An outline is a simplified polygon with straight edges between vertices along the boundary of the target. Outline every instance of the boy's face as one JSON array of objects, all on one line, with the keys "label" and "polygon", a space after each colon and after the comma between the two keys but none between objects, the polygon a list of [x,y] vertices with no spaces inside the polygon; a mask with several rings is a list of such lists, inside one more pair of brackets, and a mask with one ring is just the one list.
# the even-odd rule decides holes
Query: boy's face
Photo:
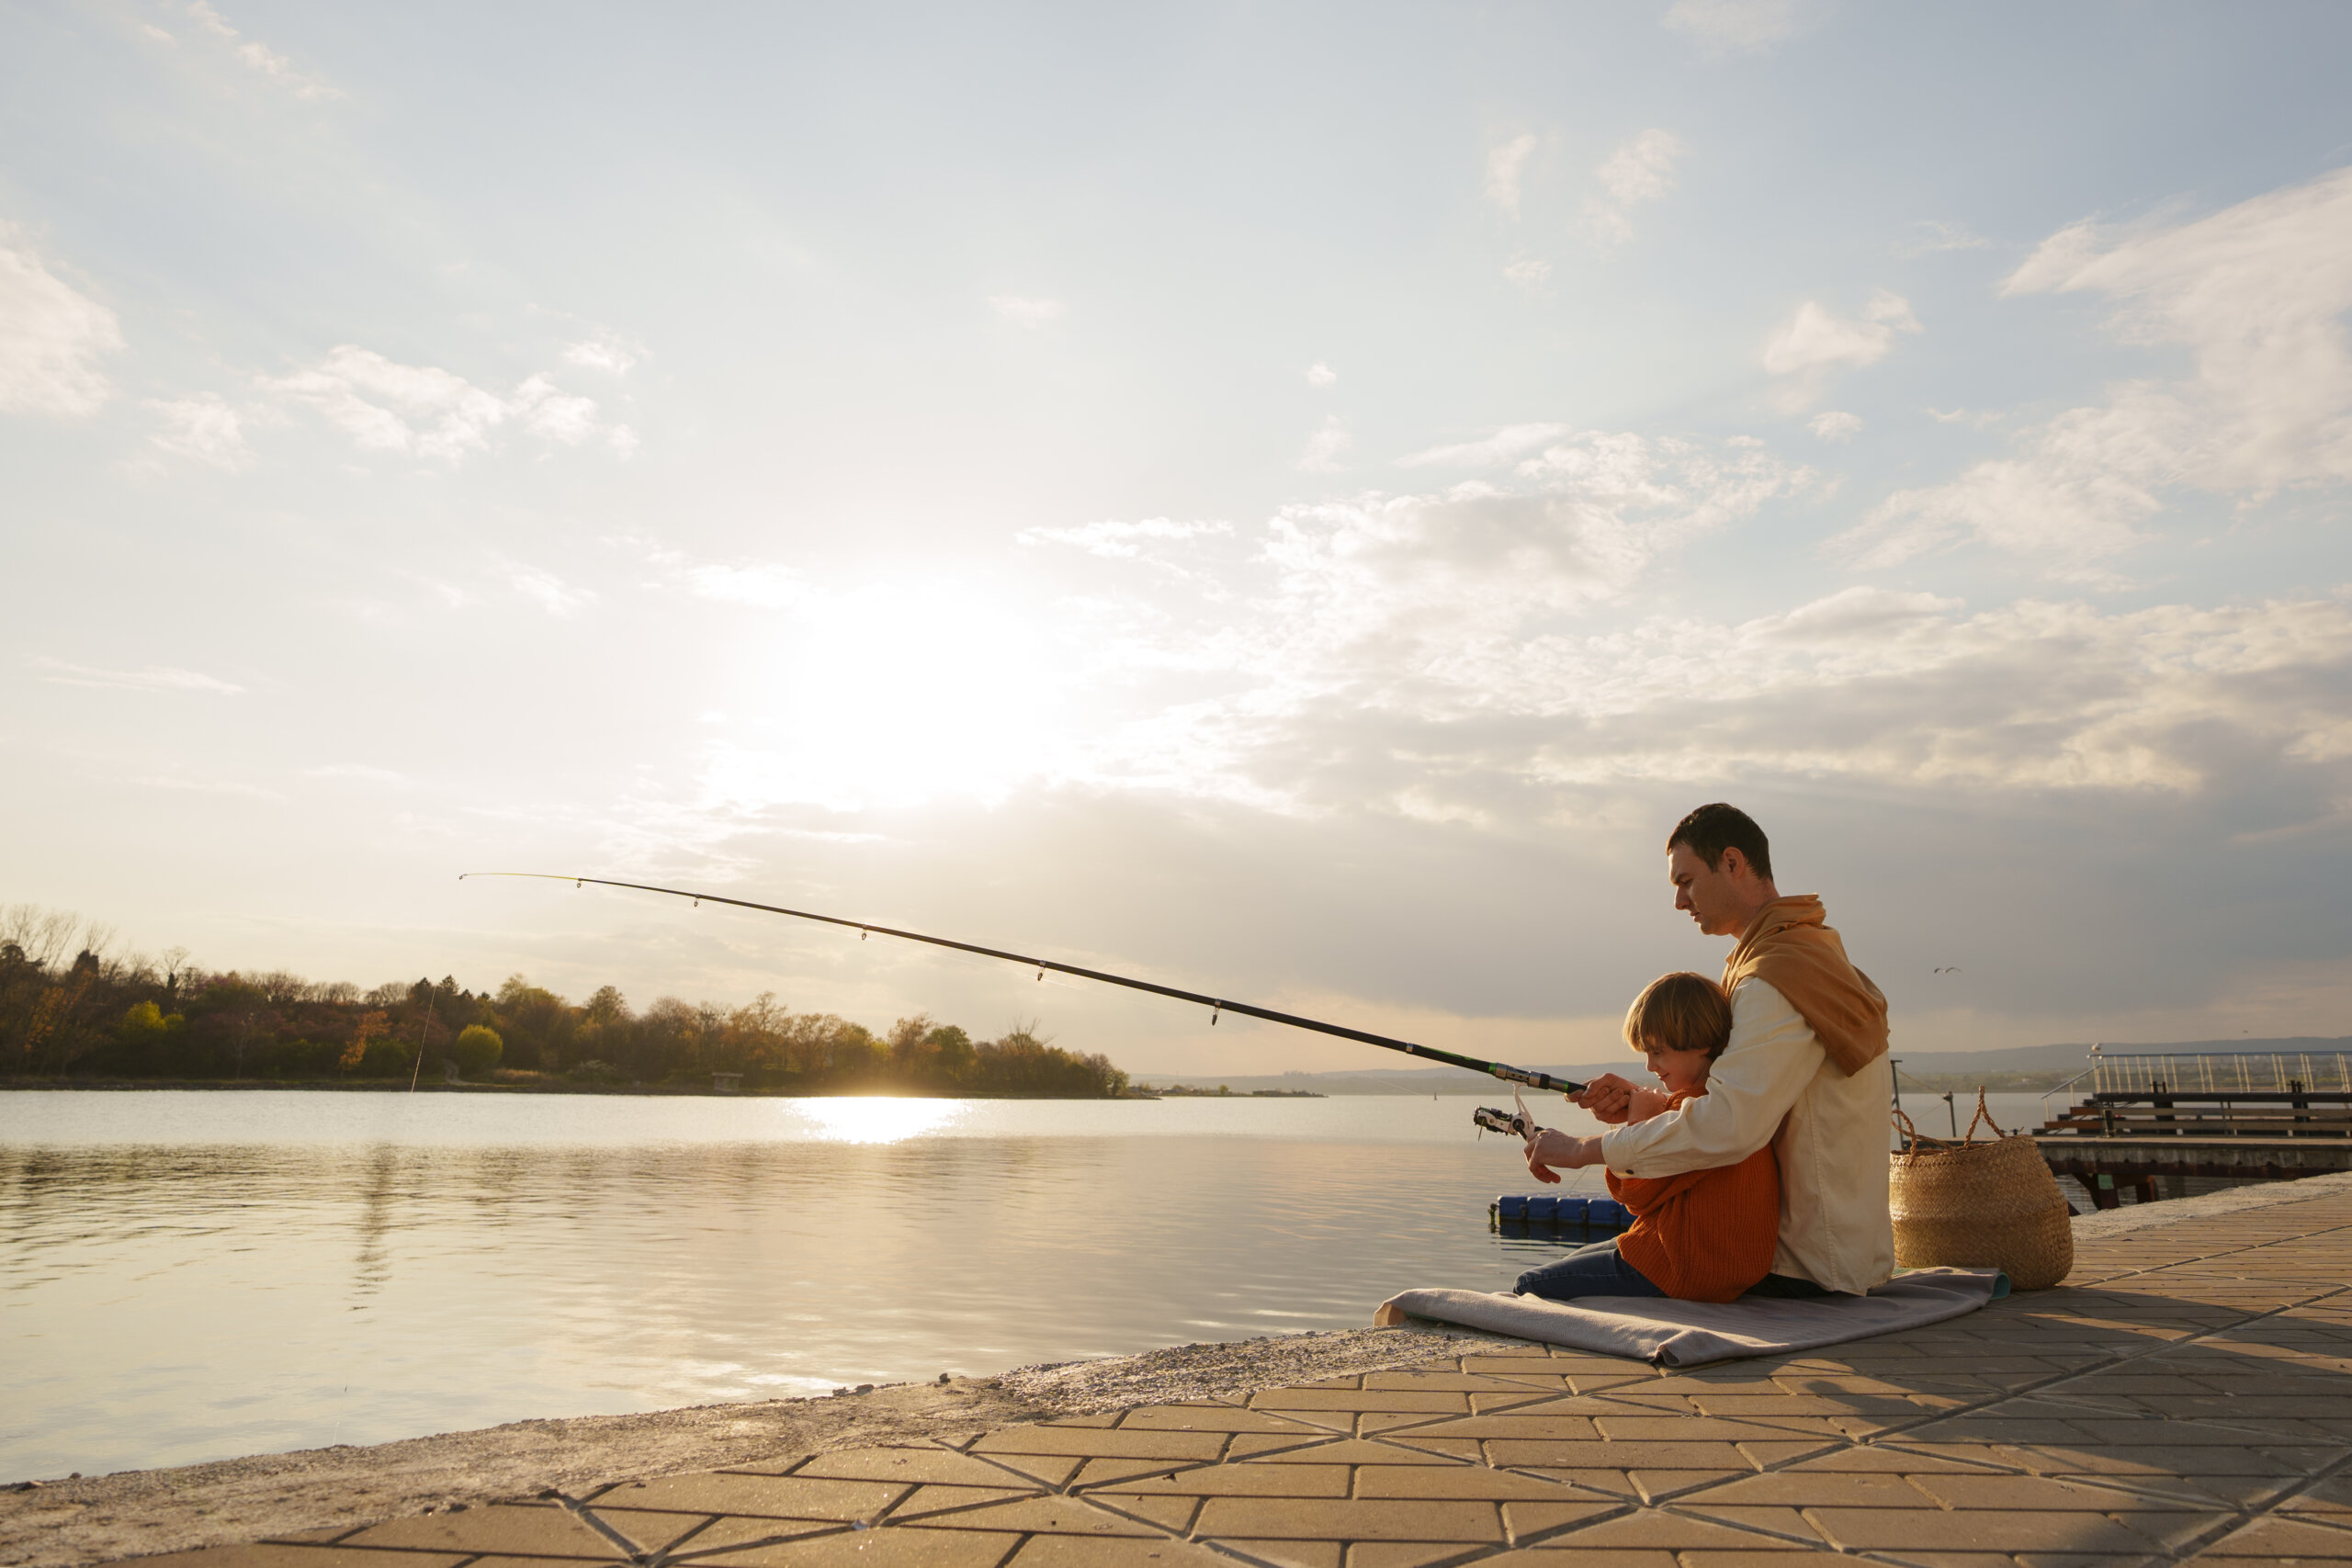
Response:
[{"label": "boy's face", "polygon": [[1713,1058],[1703,1050],[1672,1050],[1652,1045],[1645,1047],[1645,1058],[1649,1069],[1669,1094],[1696,1090],[1704,1087]]}]

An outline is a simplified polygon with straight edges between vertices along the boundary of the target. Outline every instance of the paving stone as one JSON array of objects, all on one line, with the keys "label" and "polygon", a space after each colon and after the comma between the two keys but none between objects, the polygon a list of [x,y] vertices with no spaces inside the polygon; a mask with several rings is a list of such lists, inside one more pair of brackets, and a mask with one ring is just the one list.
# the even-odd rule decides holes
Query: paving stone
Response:
[{"label": "paving stone", "polygon": [[2352,1477],[2340,1474],[2313,1484],[2301,1494],[2284,1504],[2282,1511],[2313,1513],[2326,1515],[2352,1515]]},{"label": "paving stone", "polygon": [[1712,1505],[1685,1498],[1676,1501],[1676,1510],[1690,1516],[1810,1546],[1826,1544],[1797,1507],[1755,1504],[1724,1506]]},{"label": "paving stone", "polygon": [[1266,1434],[1237,1433],[1228,1443],[1225,1457],[1237,1461],[1297,1450],[1303,1446],[1329,1440],[1332,1435],[1329,1428],[1306,1427],[1302,1425],[1295,1430]]},{"label": "paving stone", "polygon": [[2096,1488],[2042,1476],[2024,1475],[1970,1475],[1947,1473],[1917,1475],[1910,1483],[1936,1502],[1954,1509],[2007,1508],[2012,1509],[2105,1511],[2163,1510],[2211,1512],[2202,1499],[2122,1495],[2111,1488]]},{"label": "paving stone", "polygon": [[1125,1431],[1156,1430],[1263,1434],[1307,1437],[1317,1435],[1316,1427],[1234,1405],[1189,1404],[1148,1406],[1127,1412],[1118,1427]]},{"label": "paving stone", "polygon": [[2027,1551],[2147,1553],[2155,1542],[2106,1515],[2098,1513],[1987,1509],[1953,1513],[1932,1507],[1916,1509],[1823,1507],[1808,1510],[1808,1517],[1831,1543],[1845,1551],[1969,1550],[2015,1552]]},{"label": "paving stone", "polygon": [[1356,1465],[1448,1466],[1450,1460],[1417,1448],[1391,1442],[1355,1438],[1340,1438],[1262,1456],[1252,1462],[1267,1464],[1303,1463],[1334,1463]]},{"label": "paving stone", "polygon": [[1991,1447],[1967,1449],[1965,1458],[1955,1451],[1932,1453],[1912,1447],[1879,1446],[1847,1446],[1790,1464],[1783,1473],[1984,1473],[2013,1470],[2018,1467],[2000,1463],[1990,1457],[1998,1451]]},{"label": "paving stone", "polygon": [[1521,1543],[1538,1536],[1549,1536],[1573,1525],[1580,1524],[1616,1511],[1623,1506],[1615,1500],[1596,1498],[1578,1501],[1514,1498],[1501,1503],[1504,1522],[1512,1540]]},{"label": "paving stone", "polygon": [[[1348,1549],[1345,1543],[1336,1541],[1233,1540],[1221,1540],[1217,1544],[1222,1548],[1285,1568],[1343,1568]],[[1447,1555],[1458,1555],[1464,1549],[1456,1542],[1446,1547]],[[1229,1565],[1231,1558],[1221,1559]]]},{"label": "paving stone", "polygon": [[1103,1505],[1113,1512],[1139,1516],[1172,1533],[1182,1535],[1189,1532],[1191,1523],[1201,1503],[1199,1496],[1188,1495],[1130,1495],[1105,1499]]},{"label": "paving stone", "polygon": [[450,1568],[465,1560],[464,1555],[447,1552],[361,1551],[278,1542],[266,1542],[223,1546],[139,1558],[140,1568]]},{"label": "paving stone", "polygon": [[1524,1472],[1576,1486],[1581,1489],[1633,1501],[1645,1501],[1645,1495],[1631,1472],[1614,1470],[1542,1467],[1527,1469]]},{"label": "paving stone", "polygon": [[1350,1495],[1351,1469],[1343,1464],[1234,1464],[1193,1469],[1172,1476],[1127,1482],[1093,1490],[1090,1495],[1117,1497],[1132,1495],[1250,1496],[1343,1498]]},{"label": "paving stone", "polygon": [[[559,1506],[500,1506],[390,1520],[362,1530],[346,1539],[346,1546],[382,1546],[476,1553],[615,1560],[626,1555],[571,1512]],[[311,1568],[322,1568],[312,1556],[304,1558]]]},{"label": "paving stone", "polygon": [[844,1530],[819,1538],[694,1560],[697,1568],[997,1568],[1020,1540],[1019,1535],[906,1529]]},{"label": "paving stone", "polygon": [[[1065,1485],[1084,1467],[1100,1461],[1079,1456],[1058,1455],[1040,1455],[1003,1452],[989,1454],[989,1461],[1040,1481],[1048,1486],[1057,1487]],[[1142,1461],[1146,1469],[1162,1469],[1191,1461]]]},{"label": "paving stone", "polygon": [[1210,1497],[1193,1526],[1198,1538],[1246,1537],[1265,1540],[1445,1540],[1501,1545],[1506,1540],[1500,1515],[1495,1505],[1484,1502],[1236,1497]]},{"label": "paving stone", "polygon": [[1071,1490],[1090,1489],[1152,1475],[1165,1474],[1176,1470],[1194,1467],[1179,1462],[1134,1460],[1090,1460],[1084,1461],[1079,1471],[1065,1484]]},{"label": "paving stone", "polygon": [[1577,1469],[1618,1469],[1629,1471],[1758,1471],[1765,1466],[1744,1453],[1739,1446],[1722,1442],[1650,1442],[1558,1441],[1496,1439],[1484,1444],[1490,1463],[1510,1468]]},{"label": "paving stone", "polygon": [[1360,1384],[1364,1390],[1428,1391],[1469,1393],[1486,1391],[1496,1391],[1528,1398],[1530,1392],[1525,1384],[1489,1375],[1450,1370],[1445,1372],[1406,1371],[1364,1374]]},{"label": "paving stone", "polygon": [[[604,1526],[616,1531],[644,1552],[662,1551],[712,1521],[712,1515],[596,1507],[592,1505],[590,1510]],[[775,1521],[761,1521],[763,1534],[780,1533],[775,1529]]]},{"label": "paving stone", "polygon": [[1788,1470],[1762,1475],[1749,1475],[1682,1495],[1680,1504],[1699,1510],[1725,1506],[1782,1506],[1795,1508],[1832,1506],[1917,1508],[1934,1502],[1902,1474],[1813,1472]]},{"label": "paving stone", "polygon": [[[842,1527],[835,1523],[819,1521],[720,1517],[684,1537],[667,1549],[673,1557],[684,1560],[786,1540],[793,1540],[835,1531]],[[688,1516],[670,1515],[673,1518],[684,1518]]]},{"label": "paving stone", "polygon": [[[1250,1395],[1250,1409],[1287,1414],[1312,1412],[1374,1412],[1426,1415],[1469,1414],[1472,1410],[1467,1393],[1437,1390],[1279,1388]],[[1542,1397],[1529,1391],[1519,1391],[1519,1396],[1531,1401]]]},{"label": "paving stone", "polygon": [[1051,1535],[1032,1537],[1013,1557],[1007,1568],[1232,1568],[1232,1560],[1198,1547],[1170,1540],[1085,1540]]},{"label": "paving stone", "polygon": [[1037,1495],[1027,1489],[933,1484],[921,1487],[892,1508],[888,1517],[889,1523],[896,1524],[943,1512]]},{"label": "paving stone", "polygon": [[972,1447],[971,1452],[991,1456],[1040,1455],[1088,1458],[1145,1458],[1203,1461],[1216,1459],[1226,1445],[1223,1433],[1084,1428],[1025,1424],[984,1434]]},{"label": "paving stone", "polygon": [[2052,1476],[2094,1478],[2146,1489],[2180,1489],[2207,1495],[2239,1506],[2260,1506],[2343,1455],[2343,1449],[2296,1449],[2255,1447],[2241,1440],[2240,1446],[2169,1449],[2154,1444],[2004,1450],[2000,1455],[2017,1469]]},{"label": "paving stone", "polygon": [[596,1495],[593,1506],[848,1522],[872,1518],[913,1489],[910,1483],[711,1472],[663,1477],[641,1483],[624,1483]]},{"label": "paving stone", "polygon": [[1532,1547],[1476,1559],[1477,1568],[1680,1568],[1675,1552],[1664,1550],[1582,1548],[1553,1550],[1549,1541]]},{"label": "paving stone", "polygon": [[2189,1560],[2200,1568],[2218,1568],[2226,1563],[2291,1560],[2308,1562],[2352,1561],[2352,1530],[2337,1529],[2307,1519],[2271,1517],[2258,1520],[2212,1544]]},{"label": "paving stone", "polygon": [[893,1529],[907,1530],[1011,1530],[1082,1536],[1138,1536],[1157,1533],[1148,1527],[1068,1496],[1031,1497],[956,1513],[935,1516]]},{"label": "paving stone", "polygon": [[1521,1414],[1480,1416],[1431,1423],[1416,1428],[1409,1437],[1399,1436],[1396,1441],[1419,1443],[1431,1438],[1597,1440],[1600,1435],[1589,1416],[1532,1416]]},{"label": "paving stone", "polygon": [[1418,1568],[1460,1557],[1464,1549],[1456,1542],[1358,1542],[1347,1547],[1347,1568]]},{"label": "paving stone", "polygon": [[1732,1477],[1724,1472],[1685,1470],[1637,1470],[1626,1472],[1639,1500],[1653,1505],[1703,1490]]},{"label": "paving stone", "polygon": [[1600,1436],[1613,1441],[1747,1441],[1786,1442],[1800,1435],[1827,1439],[1840,1435],[1828,1422],[1815,1417],[1792,1416],[1785,1420],[1742,1420],[1698,1416],[1675,1417],[1653,1416],[1605,1415],[1592,1417]]},{"label": "paving stone", "polygon": [[1558,1536],[1542,1543],[1547,1549],[1584,1551],[1590,1549],[1646,1549],[1671,1551],[1783,1551],[1802,1549],[1798,1543],[1674,1512],[1645,1508]]},{"label": "paving stone", "polygon": [[[793,1475],[806,1478],[977,1485],[1018,1485],[1018,1480],[1000,1467],[949,1450],[924,1448],[876,1448],[836,1450],[810,1458],[791,1470]],[[730,1472],[770,1473],[758,1467],[730,1467]]]},{"label": "paving stone", "polygon": [[1480,1499],[1497,1501],[1518,1498],[1557,1503],[1576,1500],[1562,1483],[1519,1472],[1468,1466],[1384,1466],[1366,1468],[1354,1472],[1351,1495],[1365,1498],[1418,1499]]}]

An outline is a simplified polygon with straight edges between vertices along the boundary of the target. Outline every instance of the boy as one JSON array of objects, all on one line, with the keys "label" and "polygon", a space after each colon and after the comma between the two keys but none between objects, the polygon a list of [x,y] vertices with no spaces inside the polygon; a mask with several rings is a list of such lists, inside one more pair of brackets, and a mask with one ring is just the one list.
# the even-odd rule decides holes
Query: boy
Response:
[{"label": "boy", "polygon": [[[1618,1238],[1588,1246],[1555,1263],[1521,1274],[1515,1292],[1562,1302],[1584,1296],[1666,1297],[1729,1303],[1763,1279],[1772,1264],[1780,1220],[1780,1179],[1776,1157],[1770,1144],[1735,1164],[1650,1180],[1607,1173],[1609,1190],[1635,1215],[1635,1224]],[[1630,1008],[1623,1031],[1629,1045],[1643,1053],[1663,1089],[1635,1089],[1626,1121],[1643,1122],[1705,1093],[1708,1072],[1729,1041],[1732,1020],[1729,998],[1716,983],[1695,973],[1663,976],[1645,988]]]}]

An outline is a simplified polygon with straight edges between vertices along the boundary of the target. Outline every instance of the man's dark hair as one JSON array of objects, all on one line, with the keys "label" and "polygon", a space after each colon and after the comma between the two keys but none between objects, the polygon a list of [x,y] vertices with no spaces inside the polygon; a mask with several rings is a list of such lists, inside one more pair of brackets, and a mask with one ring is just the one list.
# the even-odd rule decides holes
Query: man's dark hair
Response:
[{"label": "man's dark hair", "polygon": [[1710,803],[1689,812],[1672,830],[1666,846],[1669,852],[1679,843],[1687,845],[1712,870],[1719,870],[1724,850],[1736,847],[1759,879],[1772,881],[1768,839],[1761,829],[1747,814],[1726,803]]}]

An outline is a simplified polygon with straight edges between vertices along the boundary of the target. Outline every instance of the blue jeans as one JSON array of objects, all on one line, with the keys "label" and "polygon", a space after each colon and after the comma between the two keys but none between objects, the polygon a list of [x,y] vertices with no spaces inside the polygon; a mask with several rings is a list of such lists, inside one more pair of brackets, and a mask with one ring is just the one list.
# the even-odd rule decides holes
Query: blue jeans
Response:
[{"label": "blue jeans", "polygon": [[1662,1297],[1665,1292],[1621,1258],[1614,1238],[1587,1245],[1556,1262],[1522,1273],[1516,1282],[1515,1292],[1556,1301],[1569,1301],[1582,1296]]}]

